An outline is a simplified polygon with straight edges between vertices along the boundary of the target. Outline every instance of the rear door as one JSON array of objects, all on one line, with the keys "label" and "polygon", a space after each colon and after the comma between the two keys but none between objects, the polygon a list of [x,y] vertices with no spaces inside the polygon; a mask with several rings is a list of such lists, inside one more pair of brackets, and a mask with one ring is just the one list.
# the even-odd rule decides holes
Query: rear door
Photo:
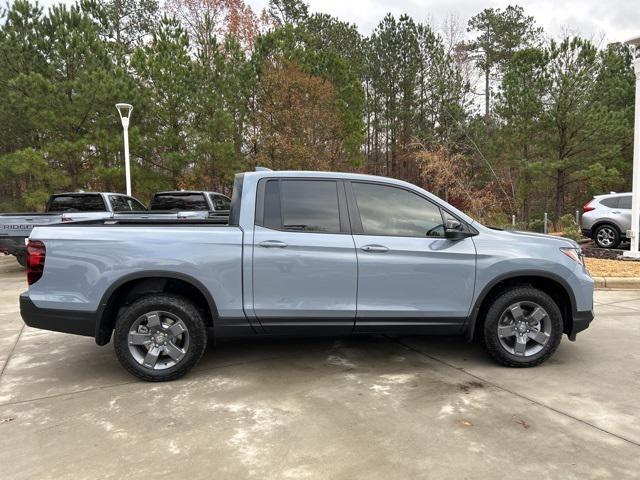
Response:
[{"label": "rear door", "polygon": [[253,310],[264,329],[269,333],[309,332],[315,329],[348,332],[353,329],[356,308],[357,264],[355,249],[350,233],[343,182],[338,180],[282,178],[261,180],[258,185],[253,250]]},{"label": "rear door", "polygon": [[454,332],[462,326],[470,309],[475,283],[476,249],[471,238],[453,241],[444,237],[444,223],[449,214],[425,197],[402,187],[381,183],[349,182],[347,191],[350,202],[350,214],[358,261],[358,285],[356,331],[383,331],[390,328],[396,331],[419,332],[424,329],[432,331]]}]

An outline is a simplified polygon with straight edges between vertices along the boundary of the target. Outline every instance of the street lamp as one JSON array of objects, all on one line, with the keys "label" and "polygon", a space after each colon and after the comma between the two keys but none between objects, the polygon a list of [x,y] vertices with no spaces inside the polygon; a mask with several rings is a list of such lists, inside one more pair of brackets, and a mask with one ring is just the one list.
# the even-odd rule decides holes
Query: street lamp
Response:
[{"label": "street lamp", "polygon": [[634,137],[633,165],[632,182],[632,201],[631,224],[631,230],[627,232],[627,236],[631,241],[630,251],[624,251],[622,256],[640,260],[639,240],[640,242],[640,135],[640,36],[624,42],[631,47],[634,60],[634,68],[636,79],[635,106]]},{"label": "street lamp", "polygon": [[125,165],[126,187],[126,194],[131,197],[131,189],[130,166],[129,151],[128,132],[129,120],[133,109],[132,105],[124,103],[117,103],[115,106],[119,114],[122,123],[124,134],[124,143]]}]

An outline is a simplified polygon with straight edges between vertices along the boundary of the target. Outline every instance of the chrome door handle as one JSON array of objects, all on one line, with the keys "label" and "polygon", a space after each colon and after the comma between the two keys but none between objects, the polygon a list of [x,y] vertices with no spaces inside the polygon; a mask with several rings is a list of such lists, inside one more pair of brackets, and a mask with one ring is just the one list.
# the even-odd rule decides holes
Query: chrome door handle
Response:
[{"label": "chrome door handle", "polygon": [[366,245],[361,247],[361,250],[368,252],[374,252],[383,253],[389,251],[388,247],[387,247],[380,245]]},{"label": "chrome door handle", "polygon": [[621,214],[621,212],[619,211],[613,211],[610,213],[618,215],[619,214]]},{"label": "chrome door handle", "polygon": [[275,240],[267,240],[259,243],[259,245],[265,248],[283,248],[287,247],[287,244],[283,242]]}]

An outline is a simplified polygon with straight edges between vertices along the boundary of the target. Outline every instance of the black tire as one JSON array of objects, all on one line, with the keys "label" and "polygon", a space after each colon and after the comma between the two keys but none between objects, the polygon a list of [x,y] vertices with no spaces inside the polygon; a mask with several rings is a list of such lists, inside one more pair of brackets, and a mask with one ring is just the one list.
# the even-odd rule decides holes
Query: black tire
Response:
[{"label": "black tire", "polygon": [[[618,247],[621,242],[621,233],[615,225],[609,224],[602,224],[597,227],[594,231],[593,236],[594,243],[600,248],[610,249],[614,249]],[[606,239],[601,236],[606,233]]]},{"label": "black tire", "polygon": [[[116,323],[114,335],[114,346],[117,357],[124,368],[135,376],[143,380],[156,382],[175,380],[185,375],[197,364],[206,349],[207,341],[207,329],[202,313],[192,302],[182,296],[171,294],[153,294],[139,298],[119,314]],[[144,315],[157,311],[166,312],[179,318],[185,324],[188,334],[188,344],[182,358],[173,366],[160,370],[156,370],[143,365],[135,358],[129,347],[129,334],[132,326]]]},{"label": "black tire", "polygon": [[[531,286],[520,286],[507,289],[493,299],[487,313],[481,334],[482,343],[491,357],[504,366],[520,368],[537,366],[551,357],[560,344],[563,333],[563,319],[559,307],[549,295]],[[500,341],[498,330],[500,320],[509,307],[520,302],[534,304],[543,308],[546,312],[550,328],[549,336],[541,350],[528,356],[519,356],[507,350]],[[531,344],[533,340],[527,340],[527,345]],[[534,347],[539,344],[533,343]]]},{"label": "black tire", "polygon": [[22,252],[15,255],[15,256],[18,263],[24,268],[26,268],[26,263],[27,261],[26,256],[26,252]]}]

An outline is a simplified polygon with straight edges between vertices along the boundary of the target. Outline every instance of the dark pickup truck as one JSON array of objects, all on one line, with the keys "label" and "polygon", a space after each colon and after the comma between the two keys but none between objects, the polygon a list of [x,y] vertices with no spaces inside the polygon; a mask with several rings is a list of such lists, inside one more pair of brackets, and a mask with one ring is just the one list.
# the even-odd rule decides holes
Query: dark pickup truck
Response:
[{"label": "dark pickup truck", "polygon": [[108,218],[117,212],[147,211],[146,207],[139,201],[133,197],[116,193],[104,192],[72,192],[51,195],[46,205],[44,213],[8,213],[0,214],[0,252],[9,255],[14,255],[22,266],[25,266],[26,252],[25,241],[29,236],[33,228],[37,226],[47,226],[52,224]]},{"label": "dark pickup truck", "polygon": [[46,205],[44,213],[10,213],[0,214],[0,253],[15,256],[21,265],[25,267],[26,255],[26,241],[34,227],[91,220],[99,220],[116,218],[164,220],[198,218],[227,218],[231,202],[229,198],[216,192],[196,191],[167,191],[153,194],[151,206],[149,210],[139,201],[133,197],[117,193],[103,192],[81,192],[63,193],[51,195]]}]

